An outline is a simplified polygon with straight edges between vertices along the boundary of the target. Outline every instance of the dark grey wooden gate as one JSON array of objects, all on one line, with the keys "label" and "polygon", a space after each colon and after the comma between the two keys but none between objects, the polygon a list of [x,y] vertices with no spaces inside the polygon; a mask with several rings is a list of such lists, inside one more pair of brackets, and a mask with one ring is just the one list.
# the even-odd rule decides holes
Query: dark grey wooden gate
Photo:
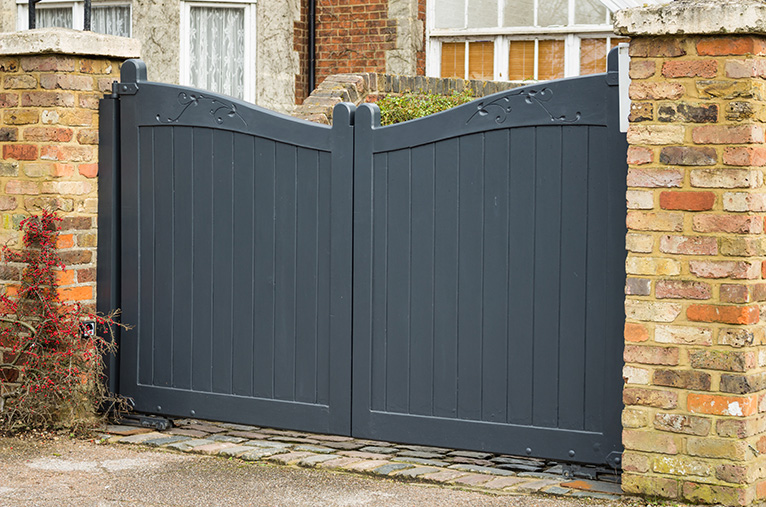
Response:
[{"label": "dark grey wooden gate", "polygon": [[363,106],[356,111],[355,146],[353,428],[356,436],[599,463],[618,457],[620,433],[625,214],[625,140],[618,127],[616,75],[601,75],[540,84],[496,95],[436,115],[381,129],[375,107]]},{"label": "dark grey wooden gate", "polygon": [[122,333],[118,388],[144,412],[215,419],[396,441],[510,453],[589,463],[614,463],[621,450],[620,434],[625,212],[626,140],[618,131],[616,53],[607,74],[557,81],[503,92],[435,116],[381,129],[376,106],[337,106],[332,129],[291,119],[225,97],[186,88],[147,82],[141,62],[127,62],[114,97],[102,103],[102,180],[100,260],[112,260],[114,274],[100,265],[99,291],[101,307],[120,305],[133,330]]},{"label": "dark grey wooden gate", "polygon": [[225,97],[171,85],[147,82],[144,63],[132,60],[124,63],[117,95],[119,99],[121,303],[124,321],[136,327],[121,336],[119,392],[134,399],[137,411],[224,420],[335,433],[350,432],[351,277],[352,149],[351,107],[340,107],[333,128],[293,120]]}]

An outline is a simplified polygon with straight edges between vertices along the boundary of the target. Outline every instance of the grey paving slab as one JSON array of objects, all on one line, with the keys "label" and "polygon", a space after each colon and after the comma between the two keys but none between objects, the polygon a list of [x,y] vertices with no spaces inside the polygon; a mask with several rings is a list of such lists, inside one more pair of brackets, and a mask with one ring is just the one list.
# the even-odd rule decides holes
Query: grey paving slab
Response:
[{"label": "grey paving slab", "polygon": [[171,428],[164,433],[175,435],[187,436],[192,437],[204,437],[209,434],[198,430],[193,430],[182,428]]},{"label": "grey paving slab", "polygon": [[105,432],[116,435],[129,436],[137,434],[148,433],[153,431],[149,428],[145,428],[133,426],[125,425],[106,425]]},{"label": "grey paving slab", "polygon": [[428,474],[431,474],[439,471],[439,469],[431,467],[417,467],[404,470],[395,473],[394,476],[399,477],[408,477],[413,478]]},{"label": "grey paving slab", "polygon": [[615,495],[603,493],[594,492],[578,491],[574,491],[571,496],[575,497],[588,498],[600,499],[607,500],[621,500],[621,495]]},{"label": "grey paving slab", "polygon": [[401,448],[410,450],[415,451],[432,453],[445,454],[449,452],[454,451],[454,449],[443,448],[439,447],[428,446],[414,445],[400,445]]},{"label": "grey paving slab", "polygon": [[218,425],[222,427],[230,430],[241,431],[253,431],[259,429],[258,427],[250,425],[246,425],[231,423],[218,423]]},{"label": "grey paving slab", "polygon": [[122,443],[139,444],[147,441],[166,437],[163,433],[155,432],[151,432],[147,433],[137,434],[120,438],[118,442]]},{"label": "grey paving slab", "polygon": [[444,457],[444,455],[439,453],[428,452],[408,450],[404,450],[397,453],[398,456],[419,458],[424,459],[440,459]]},{"label": "grey paving slab", "polygon": [[304,459],[315,454],[307,452],[291,452],[289,453],[277,454],[267,457],[265,460],[279,463],[286,464]]},{"label": "grey paving slab", "polygon": [[315,466],[320,463],[328,461],[337,459],[337,456],[329,454],[317,454],[319,455],[310,456],[299,461],[297,465],[306,466]]},{"label": "grey paving slab", "polygon": [[573,490],[559,486],[551,486],[542,489],[542,492],[549,494],[558,495],[565,495],[569,494]]},{"label": "grey paving slab", "polygon": [[447,453],[447,456],[470,458],[481,460],[486,460],[494,455],[490,453],[479,452],[458,450]]},{"label": "grey paving slab", "polygon": [[322,445],[333,448],[341,450],[357,450],[365,447],[365,445],[355,441],[323,441]]},{"label": "grey paving slab", "polygon": [[515,477],[498,477],[490,480],[481,486],[492,489],[503,489],[514,486],[518,485],[527,481],[526,479]]},{"label": "grey paving slab", "polygon": [[453,470],[441,470],[434,473],[427,474],[420,477],[423,479],[439,482],[448,482],[453,481],[458,478],[466,475],[468,475],[464,472]]},{"label": "grey paving slab", "polygon": [[258,447],[270,448],[279,449],[287,449],[293,447],[293,444],[263,440],[256,439],[244,442],[243,441],[243,445]]},{"label": "grey paving slab", "polygon": [[397,462],[410,463],[418,465],[434,466],[439,467],[446,467],[450,464],[446,461],[427,459],[408,457],[401,457],[397,456],[390,459]]},{"label": "grey paving slab", "polygon": [[398,449],[394,447],[367,446],[366,446],[359,449],[360,452],[366,452],[382,454],[393,454],[398,452]]},{"label": "grey paving slab", "polygon": [[315,445],[299,445],[294,447],[294,451],[303,451],[324,454],[328,454],[336,452],[336,450],[328,447]]},{"label": "grey paving slab", "polygon": [[412,468],[412,465],[410,465],[399,463],[389,463],[373,470],[374,473],[381,475],[387,475],[391,473],[396,471],[401,470]]},{"label": "grey paving slab", "polygon": [[187,441],[192,439],[190,437],[184,436],[174,435],[176,436],[170,435],[172,436],[164,436],[163,438],[159,438],[145,441],[142,444],[154,447],[158,447],[170,444]]},{"label": "grey paving slab", "polygon": [[241,443],[246,441],[246,438],[237,437],[226,435],[215,435],[208,438],[212,439],[211,440],[219,442]]},{"label": "grey paving slab", "polygon": [[519,491],[526,492],[538,492],[549,486],[558,485],[560,481],[557,481],[545,479],[530,481],[518,485],[515,489]]},{"label": "grey paving slab", "polygon": [[235,457],[245,453],[253,451],[252,447],[247,446],[243,446],[235,446],[222,449],[219,453],[219,455],[224,456],[231,456]]},{"label": "grey paving slab", "polygon": [[284,453],[284,451],[280,449],[266,448],[251,448],[251,450],[244,453],[239,456],[242,459],[249,461],[258,461],[277,454]]},{"label": "grey paving slab", "polygon": [[318,464],[317,466],[320,468],[342,468],[348,465],[362,461],[358,458],[342,457],[336,457],[336,459],[326,461]]},{"label": "grey paving slab", "polygon": [[496,468],[473,465],[463,464],[455,464],[450,466],[447,468],[470,472],[488,474],[506,476],[514,476],[513,472]]},{"label": "grey paving slab", "polygon": [[165,446],[169,448],[181,451],[186,451],[195,447],[206,445],[214,443],[212,440],[204,439],[192,439],[174,443]]}]

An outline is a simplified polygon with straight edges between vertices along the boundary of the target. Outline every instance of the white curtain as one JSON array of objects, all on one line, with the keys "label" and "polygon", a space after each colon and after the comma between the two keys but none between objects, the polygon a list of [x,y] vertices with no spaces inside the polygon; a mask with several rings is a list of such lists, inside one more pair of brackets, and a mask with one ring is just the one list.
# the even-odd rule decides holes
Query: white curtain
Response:
[{"label": "white curtain", "polygon": [[242,99],[244,94],[244,49],[245,43],[244,8],[190,7],[190,84],[195,87],[233,96]]},{"label": "white curtain", "polygon": [[43,8],[38,5],[35,10],[36,28],[47,28],[52,27],[73,28],[73,16],[71,7],[63,8]]},{"label": "white curtain", "polygon": [[130,37],[130,6],[93,6],[91,12],[91,27],[94,32],[118,36]]}]

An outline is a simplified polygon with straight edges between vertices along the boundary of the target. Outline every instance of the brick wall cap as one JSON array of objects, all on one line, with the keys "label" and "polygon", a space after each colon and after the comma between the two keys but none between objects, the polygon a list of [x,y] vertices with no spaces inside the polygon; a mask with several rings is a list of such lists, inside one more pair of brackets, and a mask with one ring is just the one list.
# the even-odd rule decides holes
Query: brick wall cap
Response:
[{"label": "brick wall cap", "polygon": [[100,56],[122,59],[140,57],[141,43],[136,39],[107,35],[98,33],[59,28],[44,28],[14,32],[0,33],[0,55],[26,55],[49,54]]},{"label": "brick wall cap", "polygon": [[685,34],[766,34],[766,3],[761,0],[676,0],[669,3],[660,5],[648,5],[619,11],[615,13],[614,31],[620,35],[639,36],[651,36]]}]

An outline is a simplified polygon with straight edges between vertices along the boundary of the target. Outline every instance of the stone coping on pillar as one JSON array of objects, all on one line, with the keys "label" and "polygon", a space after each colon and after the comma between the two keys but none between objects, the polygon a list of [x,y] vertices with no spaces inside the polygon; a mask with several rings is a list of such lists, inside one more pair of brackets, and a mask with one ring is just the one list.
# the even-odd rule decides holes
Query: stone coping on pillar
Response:
[{"label": "stone coping on pillar", "polygon": [[137,39],[102,34],[89,31],[83,31],[60,28],[44,28],[39,29],[0,33],[0,55],[30,55],[53,54],[92,56],[102,56],[117,59],[140,58],[141,44]]},{"label": "stone coping on pillar", "polygon": [[615,15],[615,32],[621,35],[632,36],[655,36],[693,34],[699,35],[730,34],[766,34],[766,3],[762,0],[675,0],[665,4],[645,6],[618,11]]}]

